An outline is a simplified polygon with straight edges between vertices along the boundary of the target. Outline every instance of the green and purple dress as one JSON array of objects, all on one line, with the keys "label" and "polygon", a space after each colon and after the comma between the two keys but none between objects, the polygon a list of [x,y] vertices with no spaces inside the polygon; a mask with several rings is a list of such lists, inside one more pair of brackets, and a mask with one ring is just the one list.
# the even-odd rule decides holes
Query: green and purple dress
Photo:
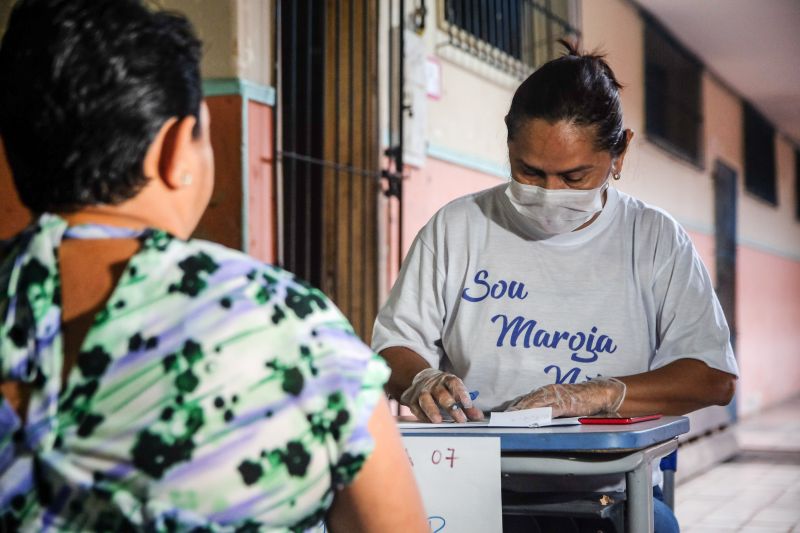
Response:
[{"label": "green and purple dress", "polygon": [[[0,268],[0,381],[24,382],[32,391],[24,425],[5,399],[0,404],[0,531],[303,531],[321,522],[337,489],[353,480],[374,446],[366,424],[382,394],[388,367],[357,338],[347,320],[322,293],[279,268],[263,264],[241,253],[202,240],[184,241],[159,230],[140,231],[93,225],[69,227],[59,216],[45,214],[6,245]],[[141,243],[84,339],[76,364],[62,385],[61,297],[57,250],[63,239],[137,238]]]}]

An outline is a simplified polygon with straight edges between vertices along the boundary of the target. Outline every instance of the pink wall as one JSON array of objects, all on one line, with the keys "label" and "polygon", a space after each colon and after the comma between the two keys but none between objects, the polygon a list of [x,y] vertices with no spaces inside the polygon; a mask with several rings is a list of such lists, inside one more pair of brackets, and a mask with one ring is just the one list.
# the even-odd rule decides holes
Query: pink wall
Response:
[{"label": "pink wall", "polygon": [[[741,245],[737,249],[737,359],[740,366],[741,379],[738,384],[738,410],[740,415],[747,415],[761,410],[800,393],[800,302],[800,262]],[[688,232],[714,280],[714,236],[692,232]]]},{"label": "pink wall", "polygon": [[748,414],[800,393],[800,262],[740,245],[738,251],[737,303],[738,343],[740,370],[742,374],[739,406],[740,414]]},{"label": "pink wall", "polygon": [[403,198],[403,253],[404,256],[417,233],[436,212],[440,208],[453,199],[500,184],[502,179],[432,158],[428,158],[424,167],[420,169],[413,168],[404,181]]},{"label": "pink wall", "polygon": [[277,235],[276,202],[274,178],[273,137],[273,107],[250,100],[247,104],[248,122],[248,186],[248,254],[266,263],[276,263],[276,253]]},{"label": "pink wall", "polygon": [[[738,337],[737,353],[741,374],[737,396],[739,413],[745,416],[800,393],[800,281],[800,262],[740,245],[738,249],[737,306]],[[403,255],[407,250],[416,234],[437,210],[451,200],[463,195],[497,185],[502,182],[496,177],[429,157],[424,168],[411,170],[404,182]],[[713,280],[715,271],[714,248],[714,236],[691,231],[690,235]],[[396,268],[391,265],[388,279],[389,287],[396,277]],[[396,236],[396,217],[392,217],[389,231]],[[396,242],[392,253],[396,254]]]},{"label": "pink wall", "polygon": [[[418,232],[435,213],[448,202],[464,195],[491,187],[501,183],[500,178],[433,158],[427,158],[424,168],[407,167],[403,184],[403,206],[402,256],[404,257]],[[397,240],[399,219],[396,199],[391,199],[386,206],[386,226],[385,241],[388,248],[387,253],[386,283],[385,294],[391,289],[399,270],[398,244]]]},{"label": "pink wall", "polygon": [[686,230],[690,237],[703,262],[708,270],[711,278],[713,281],[715,278],[715,245],[714,238],[712,235]]},{"label": "pink wall", "polygon": [[400,247],[404,258],[419,231],[438,210],[448,202],[466,194],[487,189],[501,183],[499,178],[437,159],[428,157],[423,168],[407,166],[403,183],[403,239],[402,246],[398,246],[397,237],[398,233],[399,209],[396,198],[390,199],[386,205],[385,241],[388,245],[386,260],[386,294],[391,289],[398,272],[401,259],[397,254]]}]

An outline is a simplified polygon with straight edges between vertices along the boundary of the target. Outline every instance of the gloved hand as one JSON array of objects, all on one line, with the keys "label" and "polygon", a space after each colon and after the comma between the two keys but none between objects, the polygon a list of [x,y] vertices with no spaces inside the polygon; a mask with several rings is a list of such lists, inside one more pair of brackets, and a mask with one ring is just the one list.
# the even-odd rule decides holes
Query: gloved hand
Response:
[{"label": "gloved hand", "polygon": [[431,368],[427,368],[421,371],[413,378],[412,383],[403,393],[400,399],[401,403],[409,407],[414,415],[420,420],[437,423],[442,421],[440,407],[446,411],[456,422],[464,423],[468,420],[483,420],[483,412],[474,406],[469,394],[462,380],[455,375]]},{"label": "gloved hand", "polygon": [[589,416],[601,413],[616,413],[625,399],[626,387],[624,383],[614,378],[597,378],[582,383],[574,384],[552,384],[541,387],[526,395],[521,396],[512,401],[506,410],[511,411],[539,407],[552,407],[552,418],[563,416],[570,417]]}]

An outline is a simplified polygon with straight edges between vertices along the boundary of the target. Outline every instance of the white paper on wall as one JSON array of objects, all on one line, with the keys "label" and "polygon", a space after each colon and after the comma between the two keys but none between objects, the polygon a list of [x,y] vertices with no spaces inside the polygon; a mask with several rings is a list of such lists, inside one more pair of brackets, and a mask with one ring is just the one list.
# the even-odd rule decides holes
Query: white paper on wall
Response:
[{"label": "white paper on wall", "polygon": [[412,31],[406,30],[404,47],[405,57],[404,103],[411,107],[404,115],[404,133],[403,137],[404,148],[403,153],[404,163],[419,167],[424,166],[427,153],[427,122],[428,118],[427,75],[427,53],[424,40]]}]

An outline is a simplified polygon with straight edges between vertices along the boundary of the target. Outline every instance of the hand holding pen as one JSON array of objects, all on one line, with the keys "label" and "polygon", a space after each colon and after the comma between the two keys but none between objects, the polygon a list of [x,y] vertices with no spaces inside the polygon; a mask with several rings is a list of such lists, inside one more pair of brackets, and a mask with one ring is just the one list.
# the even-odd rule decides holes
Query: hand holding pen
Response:
[{"label": "hand holding pen", "polygon": [[[456,401],[455,403],[451,405],[449,413],[455,420],[454,414],[455,412],[467,409],[474,408],[471,402],[468,407],[463,405],[460,401]],[[468,394],[471,401],[473,401],[479,396],[479,391],[470,391]],[[465,422],[465,420],[461,422]]]},{"label": "hand holding pen", "polygon": [[408,406],[412,412],[419,420],[437,423],[442,422],[442,410],[449,414],[455,422],[463,423],[469,420],[483,420],[483,412],[472,404],[477,395],[476,390],[473,397],[467,390],[462,380],[455,375],[432,368],[426,368],[418,373],[413,379],[412,383],[401,397],[401,403]]}]

